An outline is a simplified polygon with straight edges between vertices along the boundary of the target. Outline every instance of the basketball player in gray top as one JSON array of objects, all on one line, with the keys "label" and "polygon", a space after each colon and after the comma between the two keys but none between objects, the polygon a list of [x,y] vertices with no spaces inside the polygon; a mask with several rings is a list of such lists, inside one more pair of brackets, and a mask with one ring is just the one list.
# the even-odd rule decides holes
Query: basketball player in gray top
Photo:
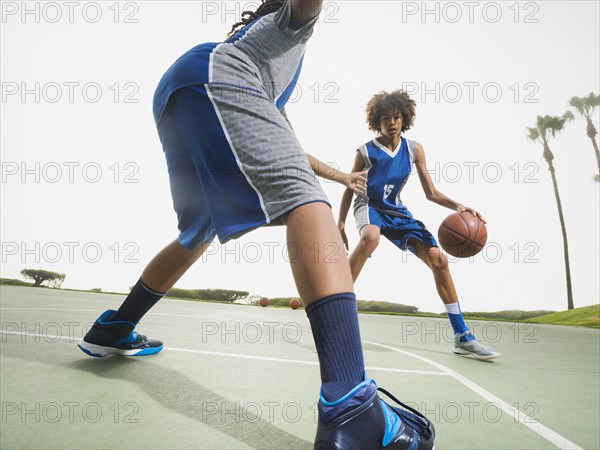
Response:
[{"label": "basketball player in gray top", "polygon": [[[315,178],[315,173],[340,182],[354,191],[362,192],[366,187],[362,173],[346,174],[335,171],[304,152],[284,115],[283,109],[298,78],[306,47],[322,6],[322,0],[267,0],[254,12],[246,12],[225,42],[201,44],[181,56],[164,75],[155,93],[154,115],[167,163],[174,208],[178,217],[179,237],[160,252],[147,266],[140,279],[118,311],[105,311],[79,345],[90,356],[153,354],[162,350],[162,342],[138,334],[133,330],[141,318],[205,251],[216,236],[222,242],[237,238],[261,226],[281,223],[287,227],[287,243],[298,252],[291,260],[291,269],[310,322],[319,360],[322,384],[319,405],[319,419],[315,449],[432,449],[434,440],[432,423],[415,410],[390,406],[379,399],[376,382],[366,377],[352,279],[347,257],[326,196]],[[333,246],[338,250],[333,258],[314,260],[314,243],[324,250]]]}]

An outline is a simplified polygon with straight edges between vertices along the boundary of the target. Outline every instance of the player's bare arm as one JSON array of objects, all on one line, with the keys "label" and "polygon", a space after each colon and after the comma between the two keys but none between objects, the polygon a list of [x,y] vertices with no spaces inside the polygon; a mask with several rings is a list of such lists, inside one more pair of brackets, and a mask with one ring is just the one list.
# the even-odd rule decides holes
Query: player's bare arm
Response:
[{"label": "player's bare arm", "polygon": [[[345,232],[345,223],[351,204],[353,196],[355,191],[349,188],[347,188],[344,192],[341,203],[338,221],[338,228],[340,231],[346,249],[349,250],[349,246],[347,236]],[[352,169],[352,173],[361,173],[365,182],[365,190],[366,188],[366,178],[364,178],[364,173],[365,163],[359,151],[357,151]]]},{"label": "player's bare arm", "polygon": [[318,16],[322,8],[323,0],[291,0],[292,14],[290,22],[290,27],[297,30]]},{"label": "player's bare arm", "polygon": [[307,154],[310,166],[317,175],[328,180],[337,182],[343,185],[351,192],[363,193],[366,189],[366,179],[364,176],[364,172],[354,171],[351,173],[346,173],[338,170],[332,166],[326,164],[309,154]]},{"label": "player's bare arm", "polygon": [[419,143],[416,144],[415,159],[415,164],[422,188],[428,200],[445,207],[461,212],[469,212],[486,222],[482,215],[472,208],[463,205],[450,198],[438,190],[436,188],[434,183],[429,174],[427,169],[425,152],[423,146]]}]

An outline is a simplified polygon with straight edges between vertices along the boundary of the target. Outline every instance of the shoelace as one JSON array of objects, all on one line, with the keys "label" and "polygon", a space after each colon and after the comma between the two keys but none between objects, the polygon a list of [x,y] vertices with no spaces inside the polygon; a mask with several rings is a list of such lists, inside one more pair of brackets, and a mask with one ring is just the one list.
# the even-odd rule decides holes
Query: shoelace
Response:
[{"label": "shoelace", "polygon": [[474,340],[469,342],[474,346],[477,351],[479,351],[483,350],[484,347],[483,346],[478,340]]},{"label": "shoelace", "polygon": [[132,338],[133,338],[131,342],[138,341],[144,341],[146,340],[146,336],[145,335],[141,335],[134,331],[132,331]]},{"label": "shoelace", "polygon": [[473,336],[473,339],[466,342],[467,343],[472,344],[475,348],[478,351],[483,349],[483,345],[475,338],[469,330],[461,335],[462,336],[460,337],[470,335],[468,336]]},{"label": "shoelace", "polygon": [[380,387],[377,387],[377,390],[383,393],[403,408],[411,412],[415,415],[418,420],[414,420],[411,416],[406,416],[401,414],[396,411],[401,417],[404,420],[410,423],[413,427],[417,427],[420,431],[423,436],[428,439],[432,437],[432,433],[430,429],[430,422],[423,414],[398,400],[398,399],[386,390]]}]

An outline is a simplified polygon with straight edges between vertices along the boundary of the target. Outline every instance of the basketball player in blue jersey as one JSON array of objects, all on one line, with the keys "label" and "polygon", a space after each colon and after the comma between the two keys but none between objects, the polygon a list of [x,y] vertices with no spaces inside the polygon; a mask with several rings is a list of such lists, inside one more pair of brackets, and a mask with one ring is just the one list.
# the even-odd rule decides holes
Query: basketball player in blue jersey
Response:
[{"label": "basketball player in blue jersey", "polygon": [[362,191],[365,187],[362,173],[346,174],[334,170],[303,151],[285,116],[284,108],[299,74],[307,44],[322,6],[322,0],[267,0],[254,12],[246,12],[225,42],[202,44],[182,55],[164,75],[155,93],[154,115],[167,163],[174,208],[178,217],[179,237],[155,256],[119,309],[104,312],[79,344],[83,351],[92,356],[123,355],[132,356],[154,354],[163,349],[162,342],[136,333],[134,329],[140,320],[206,250],[216,236],[223,243],[268,224],[284,224],[287,228],[287,241],[298,249],[298,257],[291,260],[292,272],[310,322],[319,360],[322,384],[319,405],[319,418],[315,449],[433,449],[434,432],[432,423],[415,410],[391,406],[379,399],[377,384],[366,376],[351,271],[345,254],[337,254],[337,262],[315,261],[311,255],[314,243],[343,245],[328,200],[314,174],[343,183],[348,189]]},{"label": "basketball player in blue jersey", "polygon": [[[451,199],[437,190],[427,171],[425,153],[421,144],[404,138],[402,134],[410,129],[414,123],[416,103],[402,89],[390,93],[382,92],[374,96],[367,105],[367,122],[370,130],[378,134],[376,138],[360,147],[356,154],[353,171],[367,171],[367,189],[365,193],[358,193],[354,203],[354,215],[361,239],[349,258],[353,280],[357,279],[367,260],[378,246],[381,234],[402,250],[409,250],[419,258],[431,269],[438,293],[443,302],[455,335],[453,352],[458,355],[469,355],[475,358],[485,360],[496,358],[500,355],[497,351],[479,342],[465,325],[453,280],[449,270],[447,258],[441,252],[435,239],[422,222],[415,219],[401,200],[401,194],[414,166],[417,172],[423,189],[428,200],[456,211],[471,213],[484,220],[478,212]],[[347,188],[342,197],[338,226],[347,249],[348,242],[345,230],[345,223],[354,192]]]}]

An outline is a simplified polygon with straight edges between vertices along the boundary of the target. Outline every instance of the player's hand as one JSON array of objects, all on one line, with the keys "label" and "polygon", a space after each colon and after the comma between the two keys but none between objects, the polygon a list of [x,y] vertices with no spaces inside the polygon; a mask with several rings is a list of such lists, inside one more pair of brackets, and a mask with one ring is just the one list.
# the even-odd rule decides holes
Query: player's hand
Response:
[{"label": "player's hand", "polygon": [[487,222],[483,216],[478,212],[472,208],[463,206],[459,206],[457,209],[458,212],[467,212],[472,214],[477,217],[485,223],[487,223]]},{"label": "player's hand", "polygon": [[367,172],[363,171],[361,172],[354,172],[348,175],[345,185],[348,189],[350,189],[357,194],[365,194],[367,187],[367,180],[365,176]]},{"label": "player's hand", "polygon": [[338,226],[344,245],[347,251],[349,251],[349,245],[347,236],[345,232],[345,227],[343,224],[339,224]]}]

